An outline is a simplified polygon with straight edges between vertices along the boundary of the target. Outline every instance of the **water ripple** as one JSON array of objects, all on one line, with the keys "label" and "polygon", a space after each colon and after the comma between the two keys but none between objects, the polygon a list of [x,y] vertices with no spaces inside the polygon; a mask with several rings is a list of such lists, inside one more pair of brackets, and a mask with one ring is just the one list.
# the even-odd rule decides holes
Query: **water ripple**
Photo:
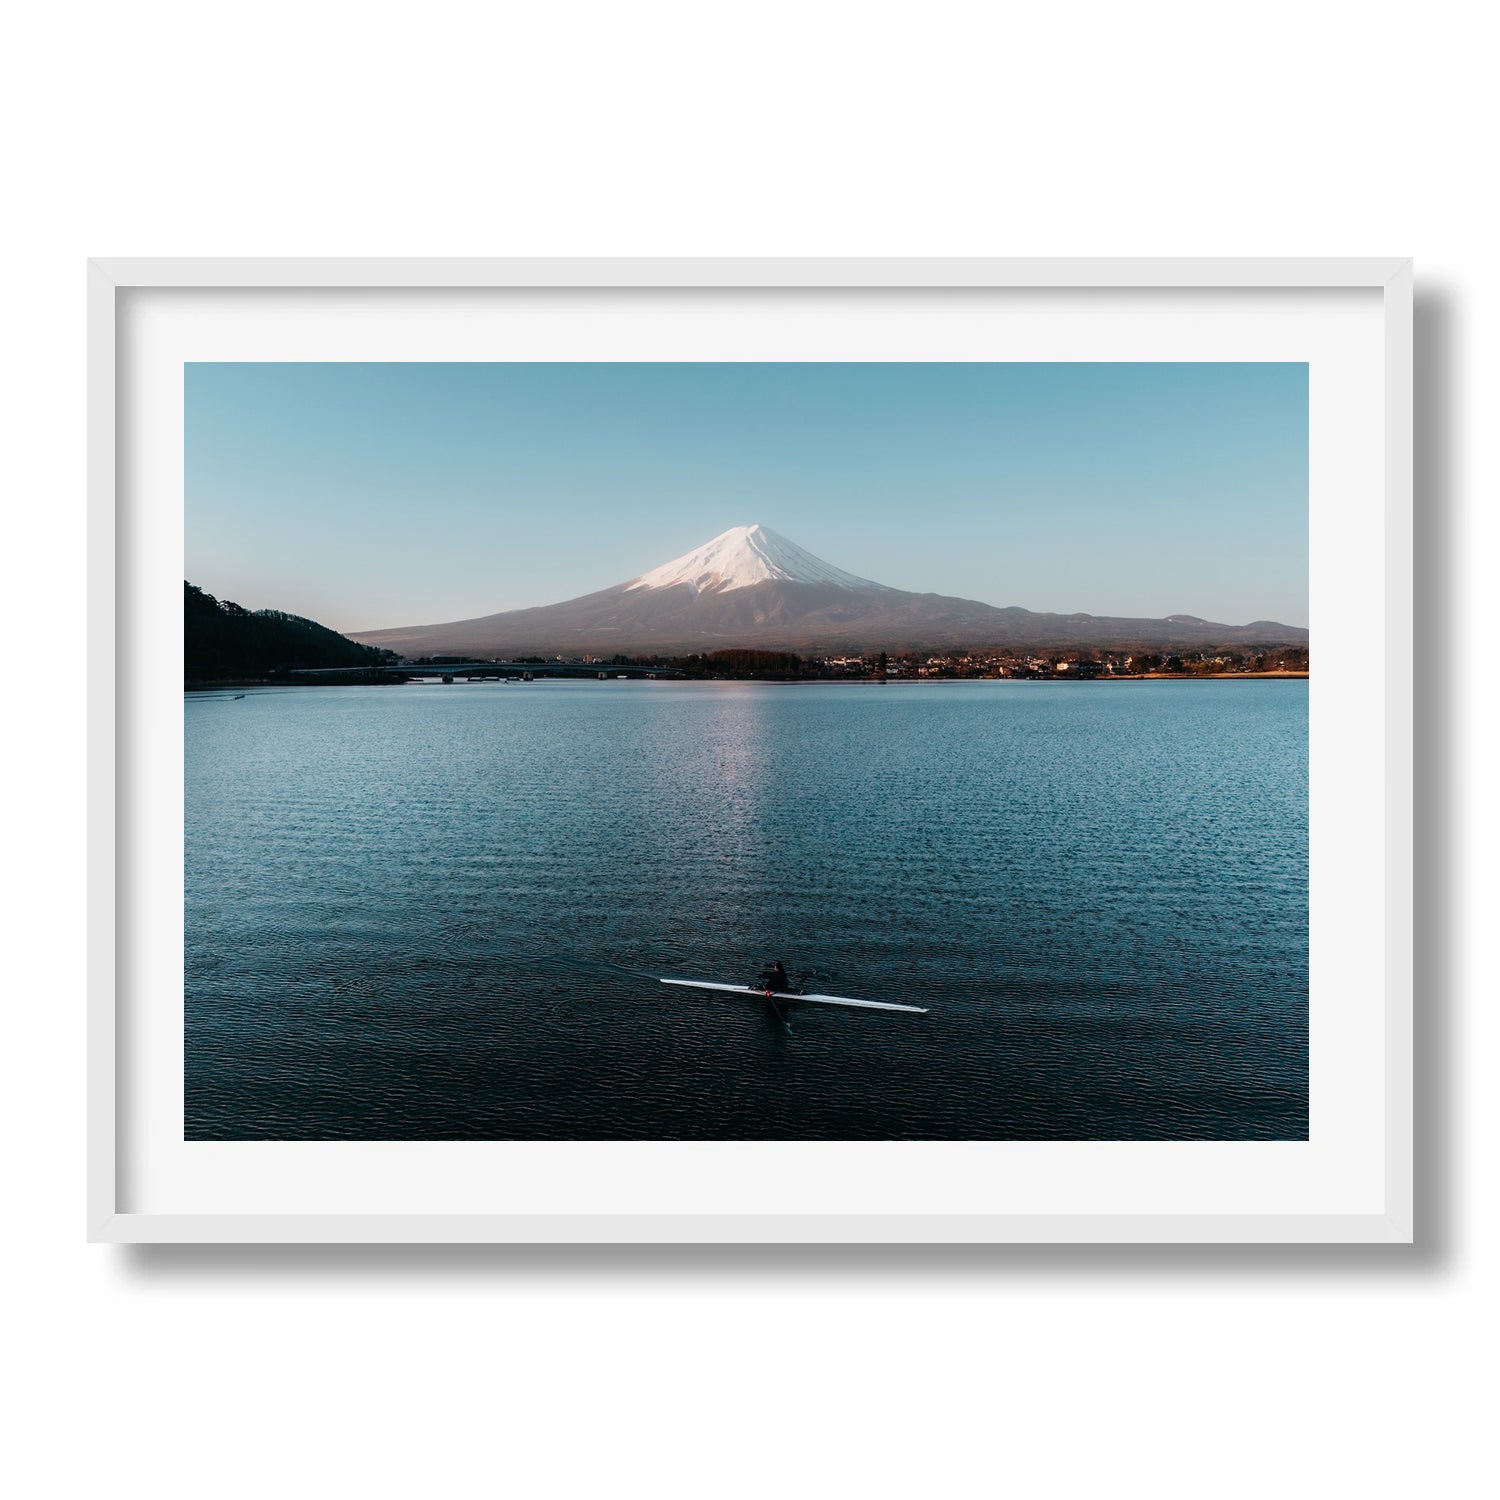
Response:
[{"label": "water ripple", "polygon": [[[537,683],[513,690],[317,689],[187,703],[187,1134],[193,1138],[1303,1139],[1307,1134],[1307,700],[1305,683],[756,687],[629,683]],[[657,974],[746,979],[777,955],[819,989],[931,1006],[928,1017],[799,1010],[788,1033],[758,1004],[663,988]]]}]

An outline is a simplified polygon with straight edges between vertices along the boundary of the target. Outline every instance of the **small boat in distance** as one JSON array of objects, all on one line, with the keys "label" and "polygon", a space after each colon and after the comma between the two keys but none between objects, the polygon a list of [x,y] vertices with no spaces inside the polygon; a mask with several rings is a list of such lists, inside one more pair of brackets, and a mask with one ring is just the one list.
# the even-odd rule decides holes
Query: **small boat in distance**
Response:
[{"label": "small boat in distance", "polygon": [[660,982],[667,985],[759,998],[769,1004],[790,1033],[783,1006],[806,1004],[918,1014],[928,1014],[927,1008],[887,1002],[791,991],[776,991],[748,986],[675,978],[662,978]]}]

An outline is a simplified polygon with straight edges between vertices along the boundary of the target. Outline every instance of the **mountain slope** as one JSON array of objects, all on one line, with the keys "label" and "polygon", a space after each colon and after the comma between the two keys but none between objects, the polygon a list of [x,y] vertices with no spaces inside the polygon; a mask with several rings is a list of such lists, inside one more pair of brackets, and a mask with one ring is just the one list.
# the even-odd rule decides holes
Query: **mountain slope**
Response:
[{"label": "mountain slope", "polygon": [[485,657],[652,652],[678,654],[737,646],[771,649],[844,651],[938,648],[1146,647],[1163,650],[1302,644],[1308,631],[1271,622],[1233,627],[1182,615],[1157,620],[1040,613],[943,595],[896,590],[839,570],[765,527],[734,527],[694,551],[619,585],[568,601],[443,624],[349,632],[352,639],[407,655],[468,654]]}]

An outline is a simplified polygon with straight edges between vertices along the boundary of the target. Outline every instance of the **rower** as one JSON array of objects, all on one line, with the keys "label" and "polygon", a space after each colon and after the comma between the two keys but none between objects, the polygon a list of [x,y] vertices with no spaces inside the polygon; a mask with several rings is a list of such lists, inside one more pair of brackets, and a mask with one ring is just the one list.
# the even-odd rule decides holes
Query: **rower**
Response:
[{"label": "rower", "polygon": [[760,977],[760,987],[768,993],[790,993],[789,977],[782,961],[778,959],[772,967],[763,971]]}]

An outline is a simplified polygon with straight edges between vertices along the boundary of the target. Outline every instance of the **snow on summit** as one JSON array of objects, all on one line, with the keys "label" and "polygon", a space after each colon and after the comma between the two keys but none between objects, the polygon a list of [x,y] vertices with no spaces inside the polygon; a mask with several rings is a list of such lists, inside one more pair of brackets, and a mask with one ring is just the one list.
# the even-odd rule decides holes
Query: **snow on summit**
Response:
[{"label": "snow on summit", "polygon": [[721,593],[774,581],[827,584],[850,588],[882,587],[824,562],[777,533],[759,525],[733,527],[691,552],[645,573],[625,585],[625,590],[669,588],[685,584],[696,594],[709,591]]}]

